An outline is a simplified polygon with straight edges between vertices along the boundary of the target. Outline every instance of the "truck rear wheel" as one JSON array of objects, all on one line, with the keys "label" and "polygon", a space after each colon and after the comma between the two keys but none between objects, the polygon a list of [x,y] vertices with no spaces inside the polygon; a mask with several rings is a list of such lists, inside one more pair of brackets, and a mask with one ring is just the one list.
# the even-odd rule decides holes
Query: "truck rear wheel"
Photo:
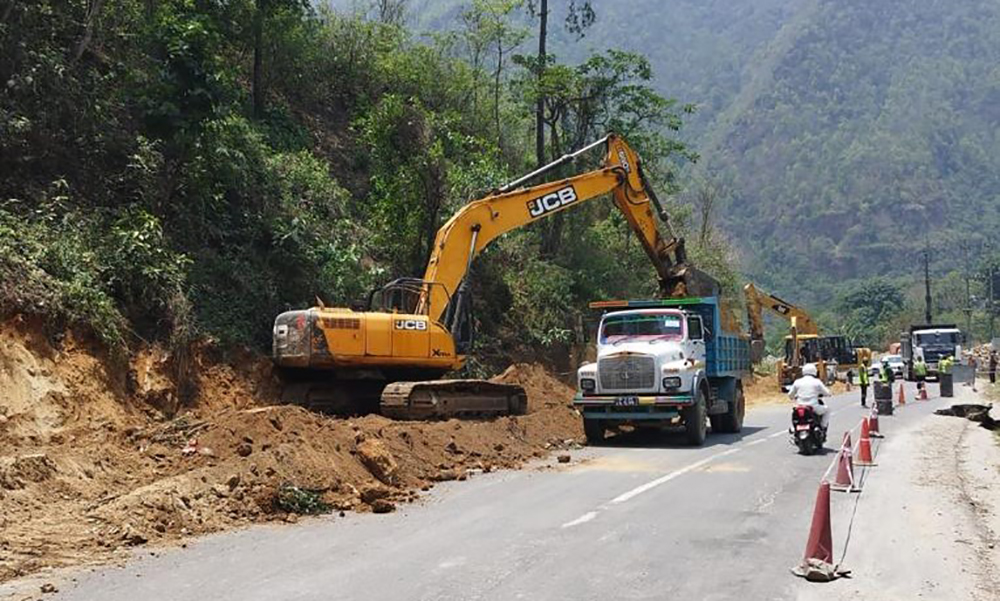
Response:
[{"label": "truck rear wheel", "polygon": [[707,404],[703,389],[699,388],[693,405],[685,410],[683,414],[685,430],[685,436],[688,443],[694,446],[700,446],[704,443],[707,433],[706,415],[707,409]]},{"label": "truck rear wheel", "polygon": [[584,432],[588,443],[594,445],[599,444],[604,441],[606,431],[605,426],[601,420],[584,418],[583,421]]},{"label": "truck rear wheel", "polygon": [[737,383],[734,398],[728,405],[728,409],[726,413],[710,416],[711,423],[713,432],[728,433],[737,433],[741,431],[745,414],[745,399],[741,383]]}]

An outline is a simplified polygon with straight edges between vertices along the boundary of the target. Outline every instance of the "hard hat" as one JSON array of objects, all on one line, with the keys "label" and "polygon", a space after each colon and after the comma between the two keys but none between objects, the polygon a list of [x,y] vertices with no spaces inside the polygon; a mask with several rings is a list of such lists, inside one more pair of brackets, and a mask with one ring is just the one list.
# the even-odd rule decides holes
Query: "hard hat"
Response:
[{"label": "hard hat", "polygon": [[804,366],[802,370],[803,376],[808,376],[817,377],[818,371],[816,365],[812,363],[809,363]]}]

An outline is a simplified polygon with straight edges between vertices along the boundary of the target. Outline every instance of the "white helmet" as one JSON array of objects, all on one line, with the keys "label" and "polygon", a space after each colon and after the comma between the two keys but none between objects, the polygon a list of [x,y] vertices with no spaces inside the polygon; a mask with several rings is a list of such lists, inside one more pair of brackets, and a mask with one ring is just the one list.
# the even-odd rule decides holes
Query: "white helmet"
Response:
[{"label": "white helmet", "polygon": [[810,376],[815,377],[818,375],[818,371],[816,365],[812,363],[809,363],[802,367],[802,372],[803,376]]}]

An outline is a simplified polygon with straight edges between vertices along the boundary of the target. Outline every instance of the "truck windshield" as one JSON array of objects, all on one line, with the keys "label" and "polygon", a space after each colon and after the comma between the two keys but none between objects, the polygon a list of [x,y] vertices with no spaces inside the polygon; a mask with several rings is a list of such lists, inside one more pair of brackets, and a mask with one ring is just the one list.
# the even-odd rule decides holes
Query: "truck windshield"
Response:
[{"label": "truck windshield", "polygon": [[917,344],[919,346],[941,345],[952,346],[958,343],[958,335],[954,332],[943,332],[939,333],[920,333],[916,334]]},{"label": "truck windshield", "polygon": [[646,339],[673,338],[678,339],[683,337],[683,320],[681,315],[644,315],[630,315],[612,316],[605,318],[601,331],[600,344],[608,344],[628,339]]}]

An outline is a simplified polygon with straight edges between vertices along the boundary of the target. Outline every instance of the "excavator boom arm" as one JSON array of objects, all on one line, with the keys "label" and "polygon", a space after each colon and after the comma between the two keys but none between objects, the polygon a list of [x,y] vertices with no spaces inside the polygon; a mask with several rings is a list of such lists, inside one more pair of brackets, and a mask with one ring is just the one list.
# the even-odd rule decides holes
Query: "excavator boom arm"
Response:
[{"label": "excavator boom arm", "polygon": [[[682,242],[671,236],[668,240],[661,236],[653,215],[653,206],[659,203],[642,175],[639,156],[619,137],[613,134],[501,188],[498,192],[465,205],[438,230],[430,258],[423,279],[427,286],[422,310],[433,320],[439,320],[447,307],[451,295],[455,293],[470,268],[472,259],[500,235],[568,209],[586,201],[613,192],[614,202],[624,213],[658,272],[662,283],[681,280],[686,275]],[[516,186],[571,160],[580,154],[603,143],[607,145],[607,152],[602,168],[565,179],[523,188]],[[665,220],[666,214],[660,209],[661,217]],[[677,259],[670,257],[673,250]]]}]

